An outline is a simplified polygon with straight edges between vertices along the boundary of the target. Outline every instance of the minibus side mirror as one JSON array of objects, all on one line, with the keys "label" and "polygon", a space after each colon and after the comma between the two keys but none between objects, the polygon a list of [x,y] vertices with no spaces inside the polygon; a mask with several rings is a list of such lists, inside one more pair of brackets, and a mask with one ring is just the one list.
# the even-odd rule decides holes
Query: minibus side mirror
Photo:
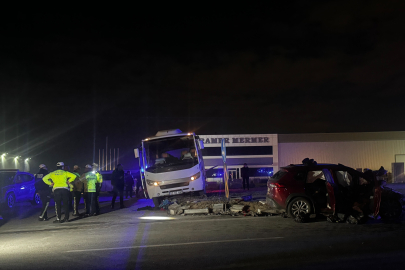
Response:
[{"label": "minibus side mirror", "polygon": [[203,140],[199,140],[200,149],[204,149],[204,145]]}]

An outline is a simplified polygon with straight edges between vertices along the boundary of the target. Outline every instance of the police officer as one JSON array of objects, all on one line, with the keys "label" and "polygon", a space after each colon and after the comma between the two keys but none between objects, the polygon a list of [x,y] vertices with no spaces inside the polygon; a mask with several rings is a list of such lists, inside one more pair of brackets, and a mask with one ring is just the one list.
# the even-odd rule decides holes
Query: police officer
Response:
[{"label": "police officer", "polygon": [[43,178],[45,176],[49,173],[45,164],[41,164],[40,166],[39,164],[39,170],[37,174],[35,174],[35,186],[36,194],[38,194],[42,203],[42,207],[40,215],[38,219],[39,221],[43,221],[48,219],[47,213],[47,209],[48,209],[51,197],[52,192],[52,188],[48,185],[44,183]]},{"label": "police officer", "polygon": [[102,185],[103,180],[102,176],[98,171],[98,164],[94,163],[93,162],[92,166],[95,173],[97,177],[96,189],[95,208],[95,215],[99,215],[100,213],[100,208],[99,197]]},{"label": "police officer", "polygon": [[78,210],[78,205],[79,207],[81,197],[83,193],[84,184],[83,183],[79,178],[80,178],[80,168],[78,165],[74,165],[72,173],[76,175],[77,177],[75,181],[73,183],[73,189],[72,193],[73,201],[73,216],[80,216],[80,214]]},{"label": "police officer", "polygon": [[[72,181],[72,183],[68,182],[67,183],[69,187],[69,210],[72,211],[73,209],[73,192],[74,186]],[[67,165],[65,165],[63,169],[66,171],[70,171],[70,167]]]},{"label": "police officer", "polygon": [[85,166],[85,174],[84,174],[80,177],[80,181],[85,182],[84,190],[85,192],[86,208],[86,212],[85,216],[92,216],[95,214],[96,200],[96,183],[99,183],[100,180],[98,178],[96,174],[97,173],[92,170],[92,166],[88,164],[88,165]]},{"label": "police officer", "polygon": [[[76,175],[73,174],[67,171],[63,170],[64,166],[64,162],[58,162],[56,166],[57,166],[57,170],[43,177],[43,181],[50,186],[54,185],[53,186],[55,205],[56,213],[58,218],[52,223],[61,223],[69,221],[69,186],[68,182],[72,182],[76,179]],[[62,202],[65,215],[64,219],[61,219],[61,212]]]}]

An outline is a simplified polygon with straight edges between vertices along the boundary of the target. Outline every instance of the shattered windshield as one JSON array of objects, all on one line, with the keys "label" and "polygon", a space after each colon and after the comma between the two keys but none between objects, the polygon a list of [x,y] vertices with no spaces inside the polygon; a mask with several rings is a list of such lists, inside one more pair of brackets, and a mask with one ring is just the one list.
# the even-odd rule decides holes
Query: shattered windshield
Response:
[{"label": "shattered windshield", "polygon": [[15,175],[15,172],[0,172],[0,186],[2,187],[7,186],[13,184],[13,180]]},{"label": "shattered windshield", "polygon": [[193,136],[183,136],[179,137],[173,137],[143,142],[146,167],[146,171],[154,173],[181,170],[190,168],[198,164],[198,160],[197,155],[194,138]]}]

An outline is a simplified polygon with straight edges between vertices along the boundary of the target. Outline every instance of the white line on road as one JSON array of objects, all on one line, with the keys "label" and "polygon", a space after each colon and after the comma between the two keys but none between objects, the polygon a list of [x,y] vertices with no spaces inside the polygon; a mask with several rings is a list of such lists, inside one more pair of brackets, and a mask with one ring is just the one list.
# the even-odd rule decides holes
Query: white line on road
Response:
[{"label": "white line on road", "polygon": [[176,243],[170,244],[148,245],[135,246],[123,247],[109,248],[91,249],[75,250],[65,251],[69,253],[80,252],[103,251],[111,250],[132,249],[142,248],[159,247],[175,246],[188,245],[208,244],[215,243],[237,242],[248,241],[261,241],[268,240],[281,239],[285,237],[270,237],[268,238],[259,238],[245,239],[223,240],[212,241],[196,242]]}]

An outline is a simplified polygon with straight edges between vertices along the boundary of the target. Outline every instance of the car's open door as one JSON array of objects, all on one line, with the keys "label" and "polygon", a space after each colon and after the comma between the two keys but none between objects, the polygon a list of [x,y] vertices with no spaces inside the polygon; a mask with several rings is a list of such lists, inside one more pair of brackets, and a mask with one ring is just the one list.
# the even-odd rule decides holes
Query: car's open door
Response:
[{"label": "car's open door", "polygon": [[329,206],[333,213],[334,214],[335,214],[336,208],[336,195],[338,191],[338,187],[335,182],[330,171],[328,169],[324,169],[322,170],[325,176],[326,180],[326,187],[328,195],[328,199],[327,201]]},{"label": "car's open door", "polygon": [[379,180],[378,181],[374,175],[373,184],[374,184],[373,189],[373,197],[372,212],[375,218],[376,217],[377,217],[379,213],[380,209],[381,201],[382,190],[381,183]]}]

